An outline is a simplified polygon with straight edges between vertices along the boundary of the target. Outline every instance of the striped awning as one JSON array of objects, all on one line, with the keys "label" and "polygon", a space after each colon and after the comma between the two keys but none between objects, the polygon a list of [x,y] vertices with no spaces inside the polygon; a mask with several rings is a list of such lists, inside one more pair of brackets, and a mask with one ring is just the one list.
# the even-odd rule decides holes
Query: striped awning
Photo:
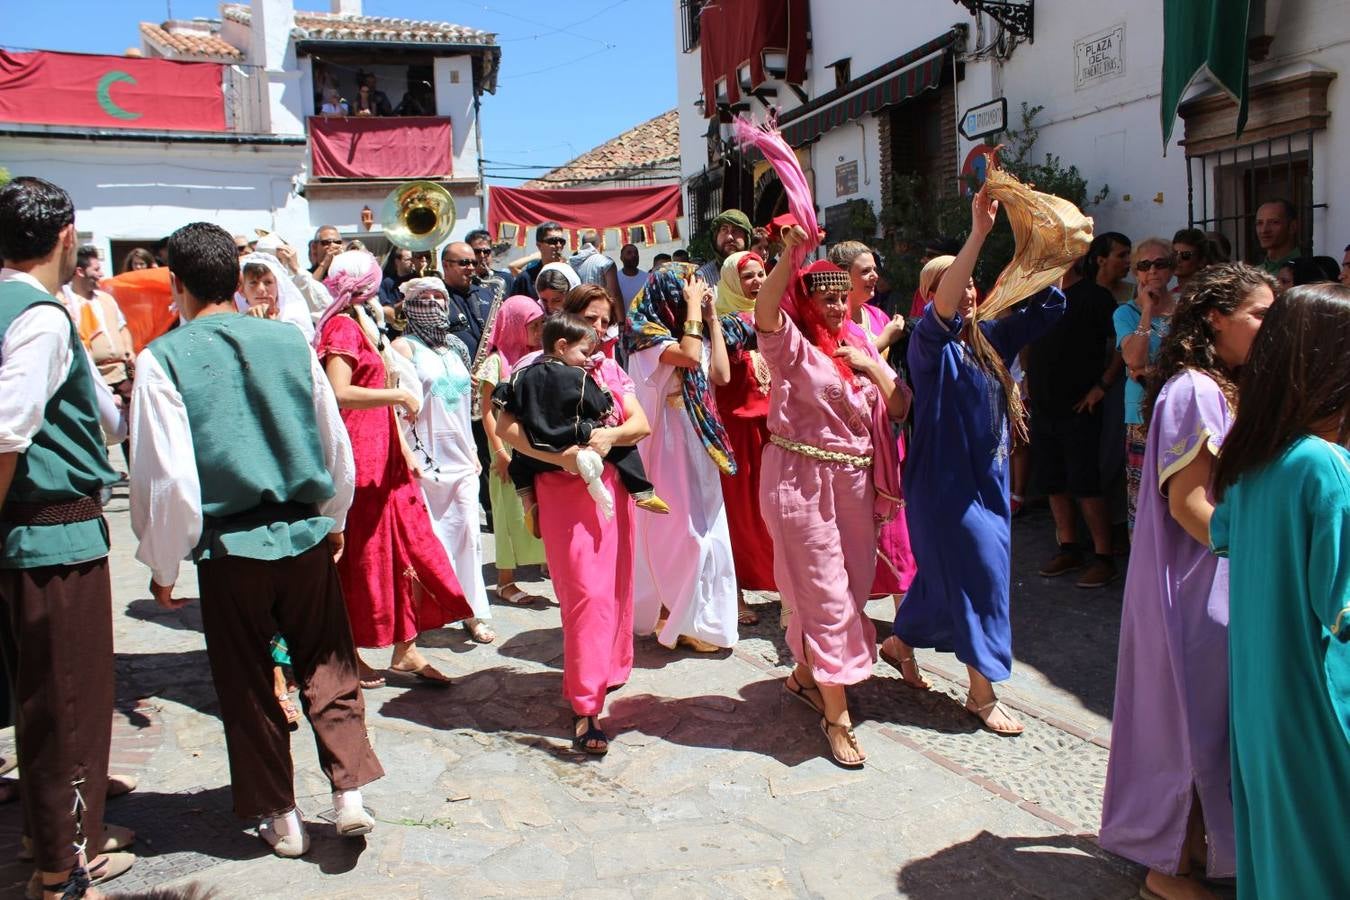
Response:
[{"label": "striped awning", "polygon": [[960,29],[952,29],[944,34],[861,76],[786,113],[779,118],[779,125],[784,138],[792,147],[799,147],[816,139],[826,132],[855,119],[905,100],[939,86],[944,66],[949,64],[948,52],[961,34]]}]

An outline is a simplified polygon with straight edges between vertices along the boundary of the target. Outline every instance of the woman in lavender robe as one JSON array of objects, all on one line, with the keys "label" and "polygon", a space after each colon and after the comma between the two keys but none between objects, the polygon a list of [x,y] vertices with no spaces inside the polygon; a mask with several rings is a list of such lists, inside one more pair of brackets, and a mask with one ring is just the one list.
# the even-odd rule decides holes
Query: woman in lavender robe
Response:
[{"label": "woman in lavender robe", "polygon": [[1232,263],[1207,268],[1193,279],[1173,316],[1172,329],[1161,347],[1144,413],[1149,429],[1123,606],[1111,749],[1099,841],[1104,848],[1150,868],[1141,896],[1168,898],[1213,897],[1191,874],[1193,865],[1204,865],[1207,877],[1232,877],[1235,868],[1233,810],[1229,793],[1228,660],[1228,562],[1210,554],[1209,522],[1214,510],[1211,470],[1236,408],[1235,372],[1243,363],[1273,295],[1271,276],[1246,264]]}]

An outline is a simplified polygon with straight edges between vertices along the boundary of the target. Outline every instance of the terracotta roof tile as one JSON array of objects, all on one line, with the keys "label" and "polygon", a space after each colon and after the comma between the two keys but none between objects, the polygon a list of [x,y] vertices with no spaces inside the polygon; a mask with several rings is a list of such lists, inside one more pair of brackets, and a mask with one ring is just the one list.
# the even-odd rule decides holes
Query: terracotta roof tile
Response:
[{"label": "terracotta roof tile", "polygon": [[195,28],[176,29],[174,22],[166,22],[161,25],[143,21],[140,25],[141,34],[147,42],[169,57],[236,61],[245,58],[242,52],[213,33],[207,33]]},{"label": "terracotta roof tile", "polygon": [[627,131],[615,138],[577,157],[565,165],[523,185],[528,188],[576,186],[587,182],[615,180],[642,174],[668,175],[676,178],[679,174],[679,127],[677,110],[670,110]]},{"label": "terracotta roof tile", "polygon": [[[388,17],[358,16],[298,10],[294,13],[295,28],[292,34],[299,39],[312,40],[411,42],[438,44],[464,44],[495,45],[495,34],[464,26],[449,23]],[[244,24],[250,24],[251,16],[249,7],[239,4],[224,4],[222,8],[222,17]]]}]

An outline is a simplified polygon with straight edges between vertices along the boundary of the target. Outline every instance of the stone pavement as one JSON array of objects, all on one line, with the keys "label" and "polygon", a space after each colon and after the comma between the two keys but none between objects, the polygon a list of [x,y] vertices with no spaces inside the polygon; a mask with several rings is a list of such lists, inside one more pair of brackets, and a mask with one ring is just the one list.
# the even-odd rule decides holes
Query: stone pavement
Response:
[{"label": "stone pavement", "polygon": [[[702,897],[1125,898],[1135,896],[1139,871],[1095,846],[1107,749],[1121,586],[1088,593],[1034,574],[1053,547],[1047,513],[1033,513],[1015,526],[1014,621],[1016,674],[1002,692],[1029,725],[1025,736],[1008,740],[980,730],[961,708],[963,670],[950,655],[919,652],[936,690],[924,694],[903,687],[888,666],[849,693],[868,767],[855,773],[833,765],[815,719],[781,690],[789,661],[772,599],[756,597],[762,617],[734,650],[709,656],[667,651],[640,637],[633,679],[611,697],[606,726],[614,741],[604,760],[581,759],[569,749],[570,714],[561,700],[561,639],[557,607],[493,607],[497,644],[478,647],[456,626],[423,636],[426,655],[456,680],[453,688],[391,687],[367,693],[368,729],[388,775],[364,792],[380,823],[366,842],[338,840],[331,826],[328,793],[306,724],[294,736],[297,796],[313,837],[312,854],[300,861],[276,860],[231,812],[224,746],[195,603],[177,612],[160,609],[147,597],[147,571],[134,561],[124,492],[111,503],[117,671],[113,766],[140,775],[141,789],[108,805],[108,820],[136,828],[140,861],[114,886],[120,893],[196,883],[226,897],[336,898],[481,896]],[[20,824],[16,803],[0,808],[0,859],[14,860]],[[15,861],[0,867],[0,891],[11,896],[30,872]],[[883,635],[892,612],[889,599],[868,608]],[[185,564],[179,594],[195,597],[194,571]],[[525,587],[552,596],[547,580],[525,580]],[[388,662],[383,652],[366,654],[374,665]]]}]

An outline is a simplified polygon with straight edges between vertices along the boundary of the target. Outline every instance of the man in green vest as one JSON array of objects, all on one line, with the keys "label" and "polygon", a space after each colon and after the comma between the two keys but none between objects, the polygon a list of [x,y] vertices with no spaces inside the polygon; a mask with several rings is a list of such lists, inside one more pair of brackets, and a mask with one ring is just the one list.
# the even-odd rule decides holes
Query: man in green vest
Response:
[{"label": "man in green vest", "polygon": [[63,189],[41,179],[20,177],[0,189],[0,333],[0,644],[14,697],[18,755],[23,775],[23,811],[45,896],[83,896],[89,885],[125,871],[134,859],[130,854],[97,854],[92,849],[104,847],[103,821],[114,696],[109,540],[99,497],[119,479],[106,460],[91,362],[57,293],[74,272],[77,246],[73,204]]},{"label": "man in green vest", "polygon": [[384,775],[367,738],[355,651],[335,563],[343,548],[343,528],[354,490],[355,471],[350,443],[327,378],[301,331],[288,323],[238,314],[234,299],[240,281],[235,246],[229,234],[215,225],[197,222],[176,230],[167,243],[171,291],[186,323],[154,341],[138,355],[132,399],[131,517],[139,543],[137,558],[151,569],[151,593],[167,609],[185,604],[171,596],[181,560],[190,557],[197,563],[207,653],[224,725],[236,814],[260,820],[258,834],[281,857],[305,854],[310,844],[295,803],[288,723],[274,696],[269,641],[278,632],[285,638],[323,770],[331,785],[337,831],[345,837],[370,833],[375,821],[364,808],[360,787]]}]

